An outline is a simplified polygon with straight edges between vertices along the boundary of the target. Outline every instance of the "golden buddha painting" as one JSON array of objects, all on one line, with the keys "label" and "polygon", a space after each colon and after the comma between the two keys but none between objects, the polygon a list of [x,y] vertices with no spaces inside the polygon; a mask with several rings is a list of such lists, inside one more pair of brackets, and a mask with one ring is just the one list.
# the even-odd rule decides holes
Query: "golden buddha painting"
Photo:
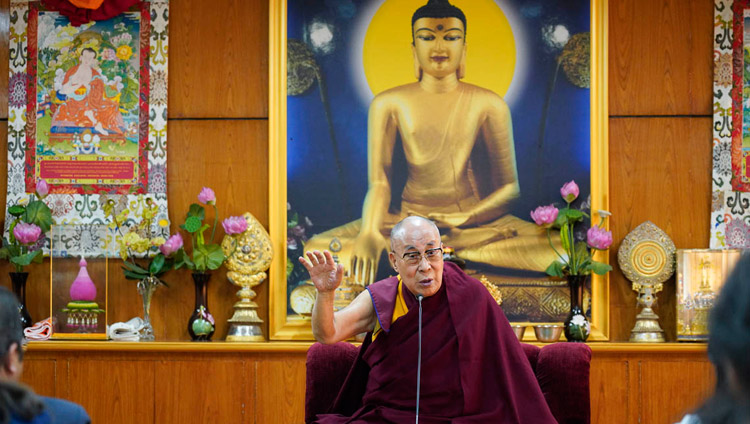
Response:
[{"label": "golden buddha painting", "polygon": [[[491,0],[381,0],[363,1],[287,0],[287,33],[286,110],[287,296],[307,284],[305,272],[295,260],[305,250],[330,250],[347,271],[347,285],[363,287],[393,273],[386,261],[391,227],[408,214],[429,217],[440,227],[443,242],[464,263],[469,274],[486,277],[503,291],[503,307],[511,322],[561,322],[567,310],[564,304],[568,296],[564,282],[550,280],[543,271],[556,257],[545,232],[532,221],[529,214],[538,205],[563,202],[558,189],[566,182],[574,179],[582,191],[577,207],[590,208],[591,177],[590,58],[591,4],[579,1]],[[287,298],[287,315],[300,314]]]}]

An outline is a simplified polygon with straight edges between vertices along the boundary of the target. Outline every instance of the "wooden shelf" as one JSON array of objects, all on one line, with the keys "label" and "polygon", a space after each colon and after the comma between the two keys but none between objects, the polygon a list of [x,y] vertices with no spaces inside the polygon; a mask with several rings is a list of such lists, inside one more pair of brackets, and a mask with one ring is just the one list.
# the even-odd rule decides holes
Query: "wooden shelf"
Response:
[{"label": "wooden shelf", "polygon": [[[251,343],[216,341],[212,342],[168,341],[142,342],[107,341],[33,341],[28,343],[27,350],[40,352],[59,351],[150,352],[242,352],[277,353],[293,353],[306,352],[313,342],[257,342]],[[706,351],[706,343],[626,343],[593,342],[588,344],[595,354],[604,353],[701,353]],[[541,347],[546,344],[540,343],[530,343]]]}]

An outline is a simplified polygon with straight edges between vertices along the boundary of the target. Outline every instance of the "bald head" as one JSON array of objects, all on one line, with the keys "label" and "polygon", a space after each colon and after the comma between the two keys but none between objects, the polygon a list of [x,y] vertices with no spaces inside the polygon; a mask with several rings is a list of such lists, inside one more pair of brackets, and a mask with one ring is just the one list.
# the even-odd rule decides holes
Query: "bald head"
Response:
[{"label": "bald head", "polygon": [[391,249],[393,252],[395,244],[403,243],[405,235],[411,230],[420,229],[427,227],[432,227],[439,237],[440,236],[438,228],[434,222],[424,217],[413,215],[405,218],[400,221],[392,228],[390,237],[391,241]]},{"label": "bald head", "polygon": [[416,296],[420,295],[426,297],[434,295],[440,288],[442,284],[443,262],[441,251],[442,245],[438,228],[433,222],[425,218],[417,216],[409,216],[395,225],[391,232],[391,251],[389,255],[389,260],[394,270],[398,272],[402,282],[411,293]]}]

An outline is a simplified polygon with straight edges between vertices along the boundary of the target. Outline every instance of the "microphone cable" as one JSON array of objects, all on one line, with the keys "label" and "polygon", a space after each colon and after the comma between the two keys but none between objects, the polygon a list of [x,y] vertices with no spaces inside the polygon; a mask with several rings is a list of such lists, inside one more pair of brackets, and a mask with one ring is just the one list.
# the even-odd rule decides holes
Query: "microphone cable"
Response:
[{"label": "microphone cable", "polygon": [[420,391],[421,369],[421,354],[422,348],[421,344],[422,334],[422,303],[423,297],[421,294],[416,296],[419,303],[419,308],[418,323],[419,327],[418,332],[418,360],[417,377],[416,400],[416,419],[415,423],[418,424],[419,422],[419,413]]}]

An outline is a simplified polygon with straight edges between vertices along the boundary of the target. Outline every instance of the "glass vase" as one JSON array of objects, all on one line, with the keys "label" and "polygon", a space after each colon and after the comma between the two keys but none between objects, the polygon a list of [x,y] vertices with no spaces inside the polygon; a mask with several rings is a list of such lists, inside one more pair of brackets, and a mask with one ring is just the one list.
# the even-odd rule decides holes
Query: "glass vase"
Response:
[{"label": "glass vase", "polygon": [[150,321],[150,309],[152,297],[156,289],[161,283],[156,277],[151,276],[139,281],[137,285],[137,289],[142,298],[143,306],[143,325],[139,333],[139,341],[152,341],[155,339],[153,327]]},{"label": "glass vase", "polygon": [[590,276],[588,275],[568,275],[567,280],[570,291],[570,311],[564,323],[564,331],[567,341],[572,342],[585,342],[589,336],[590,330],[590,324],[583,309],[583,293],[585,285]]},{"label": "glass vase", "polygon": [[20,304],[19,309],[20,320],[24,329],[33,325],[33,322],[25,303],[26,291],[26,284],[28,276],[28,272],[9,272],[11,280],[13,292],[16,296]]},{"label": "glass vase", "polygon": [[207,289],[211,274],[207,273],[193,273],[192,276],[195,288],[195,307],[188,323],[188,330],[192,341],[210,341],[215,329],[215,320],[208,310]]}]

